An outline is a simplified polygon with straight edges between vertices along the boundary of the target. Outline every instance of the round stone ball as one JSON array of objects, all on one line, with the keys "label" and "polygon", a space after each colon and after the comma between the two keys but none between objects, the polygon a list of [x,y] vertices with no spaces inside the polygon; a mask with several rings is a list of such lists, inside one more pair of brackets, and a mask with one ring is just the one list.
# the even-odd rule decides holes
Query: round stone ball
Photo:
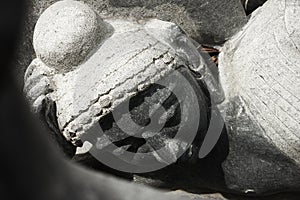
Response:
[{"label": "round stone ball", "polygon": [[41,59],[45,64],[56,69],[60,72],[70,71],[80,64],[86,59],[88,55],[96,46],[99,42],[102,30],[104,27],[101,18],[87,5],[78,1],[68,0],[64,0],[56,3],[49,7],[39,18],[35,27],[33,39],[33,44],[37,57]]}]

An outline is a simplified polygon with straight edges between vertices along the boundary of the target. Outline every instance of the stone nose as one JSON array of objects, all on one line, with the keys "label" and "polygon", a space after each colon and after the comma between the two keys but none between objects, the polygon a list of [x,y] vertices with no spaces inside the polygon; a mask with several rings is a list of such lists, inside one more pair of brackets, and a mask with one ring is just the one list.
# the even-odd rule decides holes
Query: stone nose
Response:
[{"label": "stone nose", "polygon": [[100,17],[86,4],[76,1],[69,1],[59,1],[48,8],[40,17],[35,27],[34,33],[33,44],[37,57],[41,59],[48,66],[56,69],[59,73],[63,72],[67,72],[74,69],[85,60],[86,60],[91,51],[99,44],[103,37],[107,27]]}]

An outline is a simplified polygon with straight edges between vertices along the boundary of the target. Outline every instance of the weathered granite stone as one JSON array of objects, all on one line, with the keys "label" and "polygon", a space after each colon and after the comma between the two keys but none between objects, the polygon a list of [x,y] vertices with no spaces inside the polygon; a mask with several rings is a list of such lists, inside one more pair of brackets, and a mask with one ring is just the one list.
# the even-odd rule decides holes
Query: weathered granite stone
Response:
[{"label": "weathered granite stone", "polygon": [[[240,28],[246,21],[246,17],[242,6],[239,0],[228,0],[224,1],[214,0],[199,0],[177,1],[172,0],[154,1],[119,1],[97,0],[85,0],[85,2],[98,12],[97,13],[103,17],[111,17],[109,16],[132,18],[157,18],[162,20],[174,22],[184,29],[188,35],[202,44],[209,44],[222,43]],[[45,9],[58,0],[30,0],[27,7],[28,9],[23,26],[23,34],[18,52],[17,53],[18,57],[16,65],[19,66],[16,72],[16,76],[22,87],[22,79],[25,70],[35,56],[35,55],[32,45],[32,38],[34,27],[39,17]]]},{"label": "weathered granite stone", "polygon": [[185,198],[193,200],[201,200],[203,198],[209,200],[226,200],[228,199],[222,196],[222,195],[218,193],[204,194],[194,194],[185,192],[180,190],[175,190],[177,191],[170,192],[169,194],[183,198]]},{"label": "weathered granite stone", "polygon": [[[246,21],[245,13],[239,0],[231,0],[221,1],[215,0],[211,1],[205,0],[190,0],[186,1],[170,0],[155,1],[151,0],[131,0],[127,1],[117,0],[102,0],[100,1],[88,0],[84,2],[92,6],[101,16],[130,17],[138,19],[153,17],[166,21],[171,21],[180,25],[183,29],[187,31],[188,35],[195,39],[201,43],[221,43],[239,29]],[[49,0],[45,0],[40,3],[35,3],[34,6],[43,6],[39,9],[44,10],[48,4]]]},{"label": "weathered granite stone", "polygon": [[[28,116],[22,117],[26,112],[22,113],[23,109],[18,108],[20,107],[19,100],[16,105],[16,96],[12,96],[11,101],[5,101],[4,109],[9,112],[2,112],[14,114],[14,117],[2,116],[3,120],[4,130],[11,130],[13,124],[18,123],[17,129],[9,133],[23,132],[24,139],[24,141],[28,141],[30,145],[27,143],[19,143],[25,148],[17,148],[18,150],[14,147],[14,151],[10,151],[17,156],[11,156],[9,157],[14,158],[22,154],[28,159],[21,159],[12,167],[11,163],[14,163],[16,159],[12,159],[11,162],[7,162],[10,164],[7,169],[12,169],[8,172],[20,173],[19,172],[24,170],[23,166],[28,168],[28,163],[35,163],[32,168],[30,166],[22,178],[26,177],[25,181],[33,177],[37,185],[34,186],[41,186],[41,180],[43,180],[47,187],[42,187],[34,193],[42,194],[41,198],[35,198],[38,199],[55,199],[57,195],[61,198],[68,198],[73,197],[73,199],[96,198],[110,197],[119,199],[123,198],[158,199],[166,199],[166,197],[156,191],[152,191],[142,187],[138,187],[135,185],[128,185],[128,183],[121,182],[118,180],[113,180],[76,167],[69,167],[73,165],[66,164],[59,159],[53,159],[56,155],[47,144],[41,134],[31,134],[34,133],[38,133],[33,128],[35,124],[31,124],[27,122],[29,126],[23,126],[24,121],[28,120]],[[42,179],[36,177],[37,173],[34,170],[41,172],[41,170],[47,174],[48,179]],[[58,193],[56,193],[57,184],[60,184],[64,182],[64,187],[68,189]],[[187,199],[203,199],[202,197],[189,194]],[[18,141],[20,134],[5,134],[11,136]],[[44,150],[37,159],[36,149]],[[30,153],[24,155],[24,149]],[[6,150],[12,145],[4,146]],[[54,175],[61,179],[53,179]],[[49,169],[53,172],[55,173],[49,173]],[[296,193],[294,198],[298,197]],[[289,35],[293,36],[293,32]],[[8,139],[12,137],[4,137]],[[30,154],[34,152],[34,156]],[[48,182],[44,180],[52,180]],[[14,187],[12,191],[16,191]],[[73,192],[69,193],[69,189]],[[29,194],[26,190],[25,194]],[[284,199],[284,196],[279,199]],[[21,162],[25,160],[27,162]],[[37,194],[35,197],[39,197]],[[176,199],[174,196],[172,199]],[[12,112],[14,110],[17,112]]]},{"label": "weathered granite stone", "polygon": [[[157,161],[170,164],[168,167],[154,172],[134,175],[133,179],[138,182],[165,187],[192,188],[198,190],[203,187],[249,194],[258,194],[292,190],[298,191],[300,187],[298,118],[299,105],[298,77],[299,55],[299,36],[297,16],[299,9],[299,3],[295,1],[285,5],[282,0],[271,0],[253,14],[250,21],[244,29],[223,47],[220,62],[220,79],[225,90],[226,98],[219,106],[224,115],[229,135],[230,153],[227,159],[228,143],[225,131],[209,156],[203,159],[196,158],[205,133],[199,130],[198,137],[186,153],[178,159],[174,156],[181,146],[173,142],[162,154],[152,154]],[[67,140],[77,144],[94,125],[102,124],[111,142],[120,147],[113,153],[120,155],[126,151],[137,152],[152,152],[156,148],[160,148],[164,142],[172,138],[172,130],[176,129],[178,117],[176,100],[170,98],[171,102],[165,106],[169,108],[163,118],[171,124],[166,134],[149,142],[147,147],[143,138],[123,140],[124,132],[117,127],[119,121],[127,122],[129,112],[114,121],[108,116],[130,99],[136,99],[129,116],[142,125],[148,124],[150,120],[146,116],[158,109],[150,107],[171,96],[162,88],[156,88],[153,83],[169,75],[171,71],[193,72],[192,76],[188,73],[189,80],[199,80],[197,74],[202,75],[194,66],[204,66],[203,60],[194,58],[192,48],[187,44],[189,40],[179,27],[172,23],[156,20],[117,19],[112,17],[135,16],[130,14],[123,15],[129,9],[133,12],[140,8],[125,8],[118,13],[110,12],[110,18],[103,20],[109,30],[95,51],[82,63],[68,72],[59,73],[51,66],[47,66],[38,58],[32,62],[25,76],[25,90],[37,111],[48,99],[56,103],[57,109],[57,117],[59,129]],[[191,85],[198,87],[197,95],[204,97],[198,102],[205,117],[209,118],[209,103],[204,99],[210,97],[205,91],[206,87],[199,87],[201,81]],[[191,101],[183,118],[194,119],[189,117],[197,103]],[[96,144],[97,149],[104,149],[108,144],[101,137]],[[135,5],[144,5],[146,9],[149,5],[139,1],[128,1]],[[202,120],[201,125],[205,131],[207,123]],[[288,52],[292,57],[289,61],[284,52]],[[170,85],[181,85],[175,81]],[[134,162],[141,159],[133,157]],[[279,62],[282,68],[276,67]],[[221,164],[226,157],[225,163]]]},{"label": "weathered granite stone", "polygon": [[37,57],[43,62],[49,66],[56,68],[58,71],[62,70],[66,71],[71,70],[73,66],[77,66],[84,61],[91,50],[93,50],[100,41],[102,35],[106,28],[102,23],[100,18],[97,15],[90,7],[83,3],[75,1],[75,2],[67,0],[65,1],[61,1],[49,7],[40,17],[36,24],[33,39],[33,44]]},{"label": "weathered granite stone", "polygon": [[[182,27],[188,34],[188,35],[202,44],[211,44],[222,43],[246,23],[246,18],[242,6],[239,0],[228,0],[224,1],[212,0],[189,0],[185,1],[175,0],[131,0],[127,1],[117,0],[111,0],[102,2],[102,4],[97,1],[86,1],[93,5],[100,12],[105,11],[105,14],[117,16],[123,16],[125,17],[130,16],[135,18],[154,17],[166,21],[171,21]],[[105,7],[108,9],[103,9]]]},{"label": "weathered granite stone", "polygon": [[300,1],[269,0],[260,8],[253,13],[249,22],[243,30],[226,43],[219,58],[220,80],[225,91],[226,101],[220,106],[224,113],[229,133],[230,147],[230,152],[223,166],[227,186],[234,191],[257,194],[275,192],[285,190],[300,190],[300,106],[299,102],[300,96],[300,54],[299,50],[300,46]]},{"label": "weathered granite stone", "polygon": [[[204,61],[200,56],[196,57],[192,54],[193,46],[190,46],[189,40],[179,27],[172,23],[158,20],[150,20],[140,21],[116,19],[108,19],[98,24],[104,24],[103,29],[110,30],[102,33],[101,40],[92,53],[84,58],[84,62],[69,70],[69,66],[67,66],[62,63],[59,67],[60,71],[54,66],[45,64],[40,58],[34,59],[28,68],[25,75],[25,92],[33,104],[34,108],[39,109],[39,106],[45,98],[50,98],[56,102],[58,117],[58,123],[62,132],[67,139],[75,141],[103,116],[111,112],[119,105],[123,102],[129,99],[166,76],[175,70],[183,66],[191,65],[187,68],[195,73],[201,71],[209,72]],[[71,15],[69,20],[60,20],[57,22],[60,27],[65,27],[70,33],[69,38],[77,35],[78,27],[72,26],[73,30],[69,28],[67,24],[71,21],[76,20],[77,15]],[[70,5],[66,4],[62,5],[60,2],[50,7],[45,14],[63,12]],[[74,58],[77,62],[77,57],[72,55],[75,53],[73,48],[67,49],[63,53],[71,63]],[[64,38],[64,34],[62,30],[55,34],[51,41],[53,44],[60,44],[60,40]],[[47,49],[48,45],[41,42],[35,45],[36,50]],[[46,40],[49,36],[44,34],[39,36],[41,41]],[[41,31],[38,25],[34,35],[38,35]],[[49,31],[57,31],[56,24],[48,27],[54,29]],[[41,52],[38,56],[44,57],[50,54]],[[85,7],[76,7],[77,11],[85,10]],[[62,60],[58,57],[52,57],[53,60]],[[51,21],[52,18],[41,19]],[[76,44],[81,48],[82,44]],[[205,81],[207,76],[203,74]],[[64,71],[67,67],[68,71]]]},{"label": "weathered granite stone", "polygon": [[[71,141],[75,145],[80,145],[85,139],[93,144],[93,149],[99,152],[104,152],[113,144],[118,147],[111,153],[115,155],[122,155],[126,152],[132,152],[135,156],[131,158],[132,163],[139,164],[146,154],[153,160],[166,168],[149,174],[148,171],[135,171],[139,176],[156,183],[163,182],[167,187],[222,188],[224,184],[221,163],[227,155],[228,141],[224,131],[215,148],[205,159],[199,159],[198,154],[201,144],[206,133],[210,112],[210,96],[203,81],[207,80],[213,86],[209,67],[189,39],[176,24],[155,19],[139,20],[140,21],[110,18],[104,20],[104,26],[109,31],[103,32],[102,39],[92,52],[79,64],[71,69],[63,64],[57,67],[43,63],[40,58],[33,59],[25,74],[25,85],[24,90],[36,111],[41,112],[55,103],[54,118],[50,119],[49,124],[56,122],[55,126],[67,141]],[[47,11],[57,13],[66,8],[54,5]],[[185,168],[191,169],[184,172],[174,182],[174,176]],[[55,44],[59,44],[61,37],[57,36],[50,40]],[[44,43],[37,43],[36,49],[44,48]],[[101,127],[102,131],[93,132],[95,127]],[[69,21],[75,20],[76,15],[70,15]],[[155,124],[159,125],[149,129],[144,127]],[[218,87],[212,89],[218,96]],[[86,8],[77,7],[77,12]],[[49,27],[56,30],[56,24]],[[136,123],[139,131],[135,134]],[[65,26],[59,20],[60,27]],[[73,59],[71,54],[67,59]],[[176,136],[181,130],[181,136]],[[153,122],[152,115],[156,117]],[[165,81],[161,87],[161,81]],[[126,125],[120,128],[120,124]],[[128,100],[132,102],[127,105]]]}]

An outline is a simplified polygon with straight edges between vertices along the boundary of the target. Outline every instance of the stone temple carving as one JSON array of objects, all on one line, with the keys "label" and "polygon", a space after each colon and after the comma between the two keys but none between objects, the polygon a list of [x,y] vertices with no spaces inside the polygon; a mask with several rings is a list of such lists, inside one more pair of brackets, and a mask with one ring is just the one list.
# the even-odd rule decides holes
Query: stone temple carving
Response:
[{"label": "stone temple carving", "polygon": [[[160,186],[183,187],[196,189],[209,188],[224,191],[258,194],[300,189],[299,140],[299,108],[298,75],[299,51],[295,50],[299,45],[297,25],[287,25],[280,14],[268,15],[267,11],[278,11],[284,5],[276,4],[277,0],[271,0],[254,13],[244,30],[227,42],[221,49],[219,74],[196,49],[195,44],[179,26],[173,23],[156,19],[136,19],[121,17],[110,17],[101,19],[87,4],[76,1],[60,1],[49,7],[40,17],[36,25],[33,37],[33,44],[37,58],[33,60],[26,72],[24,90],[35,112],[46,113],[48,123],[70,146],[81,146],[84,141],[88,141],[98,150],[109,148],[111,143],[115,144],[114,155],[121,155],[128,151],[136,154],[149,153],[156,162],[165,164],[166,167],[150,173],[138,174],[133,173],[134,181]],[[262,58],[267,48],[274,44],[281,44],[286,37],[290,40],[282,48],[289,44],[295,59],[284,64],[285,68],[272,71],[268,70],[276,65],[266,58]],[[215,103],[225,119],[211,152],[204,158],[199,157],[200,146],[205,143],[213,117]],[[258,32],[263,34],[262,25],[272,18],[278,29],[286,28],[285,32],[273,32],[271,39],[267,41],[262,37],[252,40]],[[146,127],[153,122],[151,116],[158,116],[158,124],[165,123],[156,134],[140,127]],[[295,14],[291,10],[300,11],[299,5],[295,3],[287,6],[285,11],[289,14],[285,19],[290,21]],[[98,126],[106,137],[95,137],[89,132]],[[132,130],[140,130],[140,137],[135,137],[125,130],[129,127]],[[270,51],[270,57],[279,54],[286,58],[280,48],[275,46],[279,51]],[[176,133],[183,128],[187,137],[175,138]],[[288,84],[282,85],[282,74],[287,72],[282,70],[289,71],[289,78],[284,77]],[[192,133],[191,125],[198,125],[191,141],[187,141]],[[140,155],[130,159],[137,163],[143,159]],[[182,98],[175,95],[176,88],[180,89]],[[260,48],[261,54],[253,53]],[[278,82],[274,85],[274,76]],[[283,97],[287,92],[289,97]],[[159,84],[163,80],[163,87]],[[245,50],[247,46],[253,47]]]}]

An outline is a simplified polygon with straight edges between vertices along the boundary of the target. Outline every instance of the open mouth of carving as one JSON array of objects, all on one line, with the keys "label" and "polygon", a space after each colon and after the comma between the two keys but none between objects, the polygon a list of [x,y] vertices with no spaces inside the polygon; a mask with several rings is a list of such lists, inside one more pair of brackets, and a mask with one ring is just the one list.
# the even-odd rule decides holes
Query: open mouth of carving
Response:
[{"label": "open mouth of carving", "polygon": [[[207,169],[210,169],[210,173],[221,173],[221,165],[228,153],[228,141],[225,127],[218,142],[209,155],[203,159],[198,159],[198,154],[207,130],[210,117],[210,99],[209,94],[204,84],[199,80],[193,86],[197,94],[198,102],[193,102],[199,105],[201,118],[198,122],[198,128],[189,145],[189,135],[194,135],[187,131],[184,133],[185,137],[176,137],[179,130],[184,126],[191,125],[186,121],[192,121],[191,117],[193,112],[196,112],[192,103],[187,107],[186,103],[180,101],[174,93],[168,88],[158,84],[153,84],[130,99],[128,104],[121,104],[117,107],[128,106],[129,112],[122,112],[122,109],[116,108],[114,112],[108,114],[99,120],[97,126],[101,127],[102,133],[93,135],[86,134],[85,139],[93,144],[94,151],[108,151],[115,157],[119,157],[130,152],[131,157],[122,160],[133,167],[143,162],[143,155],[150,154],[155,162],[166,164],[164,168],[156,170],[157,174],[166,173],[176,173],[176,168],[180,169],[180,166],[194,166],[200,170],[195,173],[207,173]],[[195,75],[187,71],[185,67],[177,69],[188,79],[195,79]],[[100,164],[102,160],[97,158],[97,154],[91,151],[91,154]],[[174,83],[170,82],[170,85],[181,87],[179,83],[174,78]],[[131,123],[138,125],[140,129],[131,128]],[[110,169],[108,172],[120,175],[119,172]],[[188,97],[188,91],[183,91],[182,95]],[[155,124],[153,130],[148,128],[150,124]],[[211,170],[210,164],[214,166],[215,170]],[[101,165],[101,170],[108,170]],[[122,125],[126,125],[126,130],[124,130]],[[104,162],[107,167],[113,167]],[[157,126],[161,128],[157,132]],[[222,180],[222,175],[218,176]],[[120,161],[120,165],[124,164]],[[163,112],[160,111],[163,107]]]}]

